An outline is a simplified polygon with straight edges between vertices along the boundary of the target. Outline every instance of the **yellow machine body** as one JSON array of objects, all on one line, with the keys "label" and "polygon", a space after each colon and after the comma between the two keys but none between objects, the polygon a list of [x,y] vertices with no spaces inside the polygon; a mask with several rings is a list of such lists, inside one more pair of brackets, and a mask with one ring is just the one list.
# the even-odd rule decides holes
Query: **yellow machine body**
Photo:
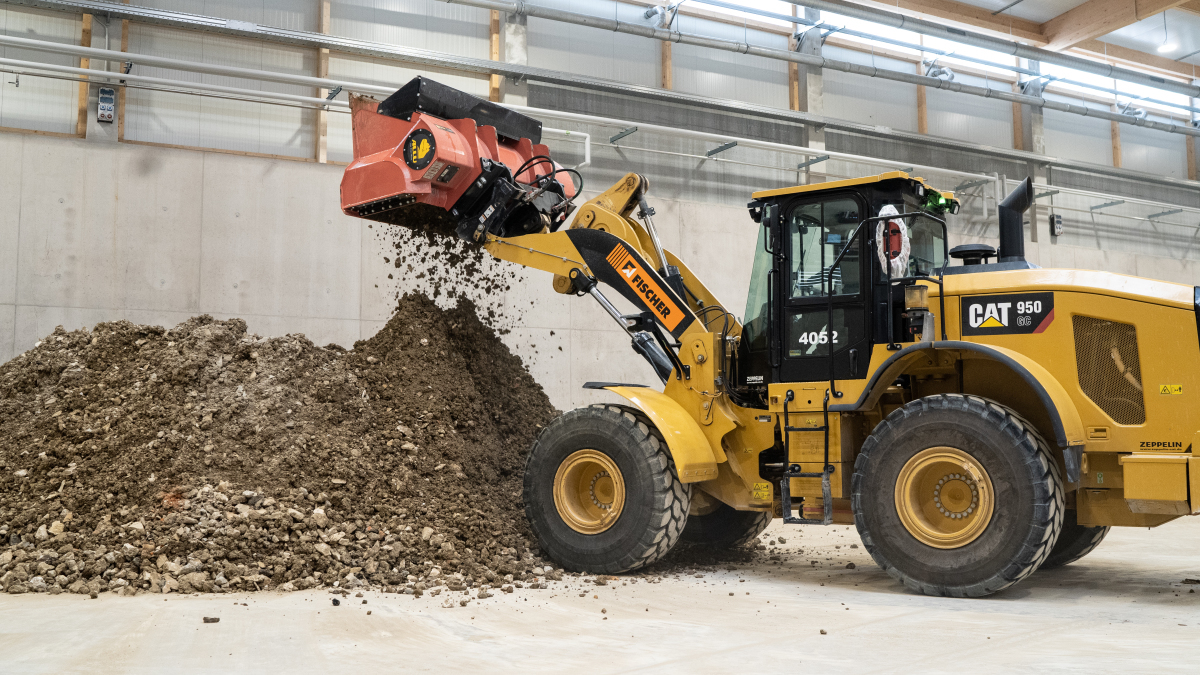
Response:
[{"label": "yellow machine body", "polygon": [[[1155,526],[1182,515],[1200,512],[1200,457],[1193,456],[1200,419],[1200,362],[1193,287],[1102,272],[1073,270],[1023,270],[946,277],[946,329],[949,342],[968,342],[971,346],[931,343],[898,358],[883,345],[875,346],[867,379],[837,381],[845,399],[859,402],[859,411],[838,413],[841,422],[832,429],[830,461],[836,466],[833,498],[847,498],[856,450],[869,430],[908,399],[889,387],[870,384],[909,375],[919,396],[957,391],[977,395],[1011,407],[1034,425],[1059,452],[1059,462],[1069,447],[1081,461],[1079,480],[1066,486],[1075,493],[1080,525]],[[1107,319],[1133,327],[1137,342],[1145,421],[1117,420],[1082,387],[1079,374],[1087,365],[1076,348],[1075,317]],[[1043,332],[1025,335],[961,336],[963,298],[1023,292],[1053,292],[1055,317]],[[803,392],[792,409],[805,424],[818,425],[825,383],[778,383],[770,385],[771,412],[780,414],[785,391]],[[823,458],[812,434],[794,433],[790,460],[816,470]],[[818,479],[793,479],[793,495],[817,499],[821,496]],[[930,294],[936,301],[937,287],[931,286]]]},{"label": "yellow machine body", "polygon": [[[927,282],[929,305],[940,329],[943,317],[947,340],[872,347],[867,377],[834,381],[841,397],[831,405],[829,439],[834,522],[849,522],[850,478],[859,448],[872,429],[888,414],[915,396],[954,392],[976,395],[1009,406],[1031,422],[1055,449],[1064,475],[1078,479],[1068,484],[1081,525],[1153,526],[1200,509],[1200,456],[1192,457],[1200,430],[1200,355],[1193,287],[1097,271],[1053,269],[1028,269],[944,276],[944,318],[939,286]],[[780,442],[785,392],[792,391],[790,424],[817,428],[823,424],[823,398],[830,382],[771,383],[767,410],[739,407],[721,393],[721,340],[736,341],[743,327],[730,317],[728,326],[696,321],[679,338],[679,360],[690,368],[690,378],[670,378],[662,392],[628,385],[606,387],[653,419],[666,439],[681,480],[717,500],[742,510],[765,510],[778,503],[777,486],[759,474],[759,454]],[[1104,356],[1078,353],[1076,334],[1087,319],[1113,321],[1130,327],[1136,344],[1144,420],[1117,419],[1081,385],[1080,373],[1098,364],[1087,362]],[[1053,293],[1053,318],[1037,333],[963,336],[964,300],[1024,293]],[[606,192],[582,205],[571,227],[610,232],[647,260],[655,257],[651,234],[631,215],[645,182],[631,173]],[[593,271],[562,231],[501,239],[490,235],[485,248],[496,257],[555,273],[555,290],[572,293],[571,270]],[[788,462],[818,473],[825,459],[822,434],[790,433]],[[668,263],[679,268],[693,310],[721,305],[694,272],[668,250]],[[756,198],[847,189],[907,175],[895,172],[874,177],[755,193]],[[822,490],[819,478],[792,478],[792,497],[803,498],[806,515],[821,508]],[[908,394],[889,385],[903,374],[914,384]],[[1068,470],[1070,458],[1079,465],[1079,472]]]}]

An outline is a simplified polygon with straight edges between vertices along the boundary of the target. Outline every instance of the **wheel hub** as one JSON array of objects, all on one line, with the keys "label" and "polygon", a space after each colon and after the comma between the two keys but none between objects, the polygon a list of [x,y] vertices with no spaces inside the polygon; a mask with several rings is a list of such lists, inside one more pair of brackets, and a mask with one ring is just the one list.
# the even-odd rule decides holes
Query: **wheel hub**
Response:
[{"label": "wheel hub", "polygon": [[994,506],[994,490],[990,479],[981,464],[966,452],[955,448],[940,446],[920,451],[902,467],[895,486],[895,503],[900,519],[910,534],[923,543],[935,548],[946,549],[958,548],[969,544],[981,535],[990,521]]},{"label": "wheel hub", "polygon": [[561,463],[554,478],[553,495],[557,512],[566,524],[574,530],[584,534],[598,534],[605,531],[615,523],[623,508],[625,497],[623,477],[615,462],[608,455],[592,449],[585,449],[574,452]]}]

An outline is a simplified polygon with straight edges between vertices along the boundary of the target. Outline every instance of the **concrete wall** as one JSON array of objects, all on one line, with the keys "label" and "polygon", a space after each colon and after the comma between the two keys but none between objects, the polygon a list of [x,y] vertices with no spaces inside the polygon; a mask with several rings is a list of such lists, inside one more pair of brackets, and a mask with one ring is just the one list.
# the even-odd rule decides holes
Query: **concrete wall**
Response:
[{"label": "concrete wall", "polygon": [[[399,235],[340,214],[338,194],[341,167],[314,163],[0,132],[0,234],[0,358],[6,359],[27,349],[58,325],[72,329],[118,319],[169,326],[201,313],[247,319],[251,330],[268,336],[301,331],[318,344],[333,342],[347,346],[374,333],[389,317],[397,293],[417,287],[411,279],[387,279],[398,271],[383,258],[396,256],[391,244]],[[559,408],[574,407],[606,396],[579,388],[589,379],[654,383],[653,374],[631,350],[621,331],[590,300],[554,294],[547,273],[519,269],[511,292],[475,300],[499,307],[511,331],[503,338],[523,358]],[[666,248],[677,251],[738,315],[742,314],[756,232],[743,207],[717,190],[706,196],[702,189],[739,171],[725,166],[709,176],[684,170],[695,160],[664,159],[657,163],[643,158],[631,163],[652,177],[657,222]],[[1048,266],[1097,268],[1188,283],[1200,283],[1200,252],[1173,241],[1144,240],[1141,247],[1112,244],[1112,232],[1075,232],[1055,243],[1028,244],[1030,259]],[[597,164],[583,171],[599,190],[631,165],[597,152]],[[995,226],[957,219],[951,242],[989,241]],[[748,179],[741,182],[783,180],[781,176]],[[1195,229],[1181,230],[1173,236],[1194,237]],[[494,262],[492,274],[513,269]],[[555,148],[569,159],[571,148]]]}]

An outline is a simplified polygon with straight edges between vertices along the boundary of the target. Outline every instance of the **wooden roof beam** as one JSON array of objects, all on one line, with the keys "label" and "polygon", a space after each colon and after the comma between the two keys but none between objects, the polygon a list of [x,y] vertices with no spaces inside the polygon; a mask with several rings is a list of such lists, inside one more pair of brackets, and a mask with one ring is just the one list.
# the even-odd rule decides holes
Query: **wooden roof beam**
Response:
[{"label": "wooden roof beam", "polygon": [[1089,0],[1084,3],[1042,24],[1040,30],[1047,42],[1045,49],[1060,51],[1099,37],[1167,10],[1184,4],[1189,0]]},{"label": "wooden roof beam", "polygon": [[[1049,40],[1042,32],[1045,25],[1001,14],[993,17],[989,11],[950,0],[895,0],[885,3],[868,0],[849,0],[854,3],[909,15],[919,15],[925,18],[943,20],[969,26],[1031,45],[1045,48]],[[1172,59],[1091,39],[1077,41],[1070,50],[1077,55],[1153,71],[1157,74],[1192,79],[1194,68],[1191,64],[1178,62]],[[1118,0],[1133,8],[1135,1],[1138,5],[1133,11],[1143,19],[1151,8],[1169,5],[1200,14],[1200,0],[1173,1],[1161,0]],[[1080,6],[1097,8],[1092,1]]]}]

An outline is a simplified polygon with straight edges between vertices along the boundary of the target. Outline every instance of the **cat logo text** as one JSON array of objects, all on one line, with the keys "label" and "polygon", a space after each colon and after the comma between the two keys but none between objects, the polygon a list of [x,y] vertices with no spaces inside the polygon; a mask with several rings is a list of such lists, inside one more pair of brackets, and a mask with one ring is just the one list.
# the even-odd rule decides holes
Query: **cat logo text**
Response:
[{"label": "cat logo text", "polygon": [[967,296],[962,299],[962,335],[1041,334],[1052,324],[1054,317],[1054,293],[1024,293],[986,296]]}]

